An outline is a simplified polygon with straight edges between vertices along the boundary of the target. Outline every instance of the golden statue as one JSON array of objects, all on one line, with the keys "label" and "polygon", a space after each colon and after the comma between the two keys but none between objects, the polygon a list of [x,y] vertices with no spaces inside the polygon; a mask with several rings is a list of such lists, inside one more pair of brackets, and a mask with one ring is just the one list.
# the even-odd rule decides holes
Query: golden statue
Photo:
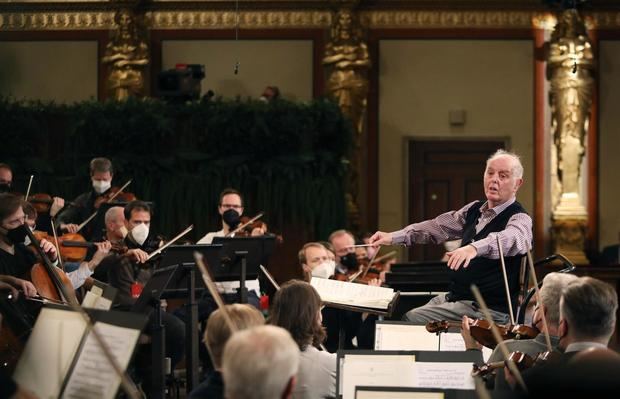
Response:
[{"label": "golden statue", "polygon": [[338,103],[344,114],[348,116],[352,121],[357,134],[361,134],[363,126],[363,119],[367,102],[368,87],[367,72],[371,65],[366,44],[362,40],[361,28],[353,12],[349,9],[342,9],[337,13],[331,34],[331,41],[326,45],[325,56],[323,60],[323,65],[331,69],[327,85],[327,91]]},{"label": "golden statue", "polygon": [[[568,9],[563,12],[551,36],[547,61],[547,77],[550,81],[551,129],[554,146],[554,167],[557,175],[555,182],[555,191],[553,197],[553,233],[556,251],[573,253],[573,258],[581,263],[586,261],[583,251],[587,214],[582,202],[584,196],[581,192],[581,169],[586,147],[586,139],[594,80],[594,58],[583,20],[576,9]],[[571,229],[570,234],[565,230]]]},{"label": "golden statue", "polygon": [[367,104],[368,87],[367,72],[371,65],[368,52],[367,46],[362,40],[362,30],[356,15],[348,8],[339,10],[336,15],[331,31],[331,40],[326,46],[323,64],[328,70],[327,93],[336,100],[343,113],[351,120],[354,130],[354,147],[350,162],[349,184],[347,198],[347,205],[351,230],[357,231],[360,226],[358,201],[360,189],[359,177],[362,169],[361,154],[361,137],[363,132],[365,111]]},{"label": "golden statue", "polygon": [[115,20],[117,28],[112,39],[107,45],[105,55],[101,62],[109,65],[110,70],[107,82],[108,91],[110,96],[116,100],[125,100],[131,96],[136,97],[142,97],[144,94],[144,75],[143,71],[145,67],[149,62],[148,55],[148,47],[145,41],[139,37],[136,25],[136,17],[132,10],[126,9],[118,11],[115,15]]}]

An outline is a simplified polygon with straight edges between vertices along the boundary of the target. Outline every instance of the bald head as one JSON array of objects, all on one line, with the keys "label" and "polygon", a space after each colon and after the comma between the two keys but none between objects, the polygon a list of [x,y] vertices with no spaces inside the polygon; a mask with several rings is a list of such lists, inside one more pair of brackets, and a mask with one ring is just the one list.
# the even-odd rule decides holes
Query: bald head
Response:
[{"label": "bald head", "polygon": [[125,225],[124,208],[119,206],[111,207],[105,214],[105,222],[107,238],[113,241],[117,241],[122,240],[126,236],[127,232]]}]

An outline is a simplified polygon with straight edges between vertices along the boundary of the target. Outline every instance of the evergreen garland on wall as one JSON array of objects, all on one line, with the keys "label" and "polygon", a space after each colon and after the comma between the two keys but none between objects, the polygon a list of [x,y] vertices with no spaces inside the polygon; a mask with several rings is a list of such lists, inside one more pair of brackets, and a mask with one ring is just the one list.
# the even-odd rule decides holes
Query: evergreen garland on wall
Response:
[{"label": "evergreen garland on wall", "polygon": [[70,199],[89,188],[88,163],[92,157],[109,156],[115,167],[114,185],[121,185],[131,177],[133,182],[129,189],[141,199],[152,200],[156,205],[155,228],[170,236],[190,223],[195,224],[195,238],[220,226],[216,213],[219,192],[226,187],[234,187],[244,193],[248,215],[261,211],[266,211],[266,221],[277,228],[289,223],[307,229],[316,239],[324,239],[333,230],[344,226],[346,217],[343,182],[345,171],[344,161],[352,144],[352,129],[336,105],[326,100],[316,100],[309,103],[295,103],[281,100],[268,104],[258,101],[233,101],[221,100],[174,105],[155,100],[116,102],[90,101],[69,105],[35,102],[20,102],[0,98],[0,125],[1,133],[0,162],[8,162],[14,169],[17,188],[25,190],[28,175],[34,174],[33,192],[44,192]]}]

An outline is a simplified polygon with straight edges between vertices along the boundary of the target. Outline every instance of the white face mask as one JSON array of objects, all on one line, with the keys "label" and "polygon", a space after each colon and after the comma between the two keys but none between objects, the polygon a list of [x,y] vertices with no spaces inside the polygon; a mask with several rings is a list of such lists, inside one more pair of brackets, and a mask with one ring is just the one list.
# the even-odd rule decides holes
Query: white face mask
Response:
[{"label": "white face mask", "polygon": [[134,227],[131,231],[131,235],[132,237],[138,245],[142,245],[146,240],[148,236],[149,232],[149,228],[146,224],[142,223],[140,223],[140,224]]},{"label": "white face mask", "polygon": [[334,275],[335,271],[335,261],[325,261],[317,266],[313,269],[312,269],[311,273],[313,277],[328,279],[330,277]]},{"label": "white face mask", "polygon": [[108,190],[111,186],[111,181],[103,180],[92,180],[92,186],[96,193],[100,194],[103,193]]}]

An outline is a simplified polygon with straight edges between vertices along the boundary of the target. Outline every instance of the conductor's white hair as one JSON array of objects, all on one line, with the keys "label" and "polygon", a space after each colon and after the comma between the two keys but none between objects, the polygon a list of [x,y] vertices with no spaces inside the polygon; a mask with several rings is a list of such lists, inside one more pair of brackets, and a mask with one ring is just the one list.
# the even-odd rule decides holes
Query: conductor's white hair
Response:
[{"label": "conductor's white hair", "polygon": [[503,150],[504,149],[499,149],[487,159],[486,165],[488,166],[489,162],[499,158],[506,157],[511,158],[512,162],[512,173],[514,177],[519,179],[523,177],[523,167],[520,158],[517,154]]},{"label": "conductor's white hair", "polygon": [[124,218],[124,208],[119,206],[114,206],[116,207],[112,207],[106,211],[104,218],[105,218],[105,224],[108,224],[119,219],[120,218]]},{"label": "conductor's white hair", "polygon": [[230,399],[268,399],[281,398],[289,382],[298,372],[300,357],[299,348],[285,329],[275,326],[265,325],[234,333],[224,348],[222,363],[222,372],[225,384],[226,397]]}]

